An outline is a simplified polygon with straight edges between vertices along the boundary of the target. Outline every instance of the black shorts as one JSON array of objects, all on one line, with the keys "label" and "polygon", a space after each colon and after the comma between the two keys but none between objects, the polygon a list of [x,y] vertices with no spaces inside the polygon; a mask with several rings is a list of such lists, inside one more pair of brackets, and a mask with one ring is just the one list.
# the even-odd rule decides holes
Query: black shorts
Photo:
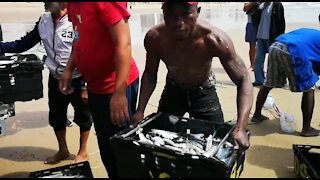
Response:
[{"label": "black shorts", "polygon": [[251,43],[255,43],[257,40],[256,35],[257,37],[257,27],[252,23],[247,23],[246,28],[245,37],[245,41]]},{"label": "black shorts", "polygon": [[60,92],[58,87],[59,81],[50,74],[49,77],[48,87],[49,93],[48,91],[49,101],[49,123],[54,129],[56,131],[62,130],[66,128],[66,123],[68,106],[70,102],[74,109],[74,122],[80,127],[80,131],[87,131],[91,129],[92,123],[92,119],[88,104],[84,103],[81,97],[81,88],[84,84],[84,81],[82,77],[76,78],[72,80],[72,85],[74,89],[73,93],[69,95],[64,95]]},{"label": "black shorts", "polygon": [[164,89],[159,103],[158,112],[162,112],[172,114],[178,116],[183,116],[187,111],[189,114],[189,116],[194,118],[199,119],[210,121],[215,123],[220,124],[224,123],[224,119],[219,100],[216,91],[214,84],[204,85],[194,88],[188,90],[181,87],[173,82],[167,81]]}]

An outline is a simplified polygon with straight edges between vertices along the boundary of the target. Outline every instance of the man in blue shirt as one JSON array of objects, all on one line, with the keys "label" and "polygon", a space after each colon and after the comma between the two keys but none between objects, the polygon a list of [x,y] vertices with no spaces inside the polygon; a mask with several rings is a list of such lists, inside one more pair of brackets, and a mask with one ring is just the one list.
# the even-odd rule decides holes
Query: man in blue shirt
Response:
[{"label": "man in blue shirt", "polygon": [[320,68],[320,31],[315,29],[302,28],[279,36],[271,46],[269,50],[270,51],[268,60],[267,79],[266,83],[260,90],[257,97],[256,108],[253,118],[250,120],[254,123],[257,123],[267,119],[269,119],[261,114],[261,110],[266,100],[268,94],[272,88],[278,88],[283,87],[286,83],[286,79],[288,78],[291,92],[303,92],[301,106],[303,117],[303,127],[300,135],[305,137],[318,136],[320,131],[311,127],[310,124],[312,118],[314,106],[314,97],[315,83],[319,80]]}]

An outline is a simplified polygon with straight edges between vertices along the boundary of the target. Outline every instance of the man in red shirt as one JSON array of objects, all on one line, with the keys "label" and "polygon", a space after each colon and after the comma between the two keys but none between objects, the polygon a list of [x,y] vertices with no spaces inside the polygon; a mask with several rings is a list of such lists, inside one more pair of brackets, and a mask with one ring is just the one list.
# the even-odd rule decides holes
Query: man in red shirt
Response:
[{"label": "man in red shirt", "polygon": [[124,129],[128,124],[131,114],[135,111],[139,81],[139,74],[138,69],[131,55],[131,46],[128,19],[130,15],[127,11],[127,2],[68,2],[68,9],[69,19],[73,24],[75,36],[73,44],[73,50],[63,75],[60,81],[60,89],[62,93],[67,94],[73,91],[70,83],[72,71],[76,66],[87,82],[89,103],[91,110],[100,150],[101,157],[110,178],[117,177],[116,161],[111,149],[109,142],[109,138],[113,135]]}]

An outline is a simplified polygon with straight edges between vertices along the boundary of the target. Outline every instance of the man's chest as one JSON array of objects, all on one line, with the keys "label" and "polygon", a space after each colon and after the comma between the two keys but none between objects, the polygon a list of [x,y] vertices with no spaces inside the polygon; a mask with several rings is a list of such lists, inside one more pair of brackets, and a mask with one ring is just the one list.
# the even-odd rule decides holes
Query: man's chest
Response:
[{"label": "man's chest", "polygon": [[205,63],[211,60],[212,58],[211,53],[212,55],[212,50],[211,50],[201,41],[197,42],[195,42],[183,45],[176,44],[172,43],[168,43],[163,46],[159,49],[159,55],[162,60],[167,64],[173,65],[188,66],[197,66]]}]

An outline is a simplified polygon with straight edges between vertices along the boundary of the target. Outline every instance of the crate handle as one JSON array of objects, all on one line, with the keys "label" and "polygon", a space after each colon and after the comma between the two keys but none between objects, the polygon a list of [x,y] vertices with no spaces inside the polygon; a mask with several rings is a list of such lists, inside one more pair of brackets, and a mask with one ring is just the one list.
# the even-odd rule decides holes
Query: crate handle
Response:
[{"label": "crate handle", "polygon": [[222,145],[230,135],[233,130],[234,130],[235,126],[233,126],[230,130],[224,137],[218,145],[219,146],[214,146],[208,150],[208,151],[203,154],[204,156],[208,158],[208,157],[215,156],[217,152]]},{"label": "crate handle", "polygon": [[153,116],[151,114],[152,117],[149,116],[151,115],[148,116],[143,121],[130,131],[128,133],[121,135],[121,137],[126,138],[137,131],[139,129],[143,127],[150,122],[162,115],[162,112],[160,112],[158,113]]}]

